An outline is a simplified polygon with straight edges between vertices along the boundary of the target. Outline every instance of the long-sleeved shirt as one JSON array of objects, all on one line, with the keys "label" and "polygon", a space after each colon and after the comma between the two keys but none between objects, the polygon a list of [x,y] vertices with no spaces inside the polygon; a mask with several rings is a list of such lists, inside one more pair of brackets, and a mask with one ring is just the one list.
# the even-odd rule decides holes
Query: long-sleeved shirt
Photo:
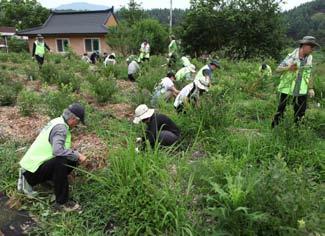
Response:
[{"label": "long-sleeved shirt", "polygon": [[177,136],[180,136],[180,131],[178,127],[176,125],[170,118],[163,114],[160,114],[154,113],[151,117],[148,125],[146,131],[146,137],[152,147],[154,146],[158,135],[161,130],[165,130],[169,131],[173,133]]},{"label": "long-sleeved shirt", "polygon": [[[34,58],[36,49],[36,44],[34,41],[33,46],[32,55]],[[50,49],[48,45],[44,42],[44,45],[46,49],[50,51]]]},{"label": "long-sleeved shirt", "polygon": [[65,147],[65,143],[67,134],[67,130],[66,126],[62,124],[58,124],[52,128],[51,133],[50,131],[49,142],[51,143],[52,147],[53,156],[56,157],[63,157],[68,159],[72,161],[77,161],[79,158],[79,152],[75,151],[72,149],[66,149]]}]

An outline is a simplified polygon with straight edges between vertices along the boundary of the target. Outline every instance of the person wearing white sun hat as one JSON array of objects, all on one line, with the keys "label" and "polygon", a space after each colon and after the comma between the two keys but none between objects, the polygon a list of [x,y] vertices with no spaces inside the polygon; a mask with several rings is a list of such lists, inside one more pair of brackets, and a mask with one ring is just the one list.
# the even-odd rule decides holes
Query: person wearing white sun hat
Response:
[{"label": "person wearing white sun hat", "polygon": [[198,103],[199,98],[203,93],[208,91],[210,84],[210,80],[204,77],[202,77],[185,86],[180,92],[176,98],[174,104],[175,110],[179,113],[183,112],[185,102],[186,103],[190,103],[196,106]]},{"label": "person wearing white sun hat", "polygon": [[155,113],[155,110],[148,108],[148,106],[144,104],[140,104],[135,110],[135,115],[133,123],[138,124],[141,122],[146,123],[147,127],[145,134],[145,137],[136,139],[142,141],[148,140],[152,148],[155,146],[156,142],[163,146],[170,146],[174,144],[180,137],[180,130],[176,125],[170,118],[163,114]]}]

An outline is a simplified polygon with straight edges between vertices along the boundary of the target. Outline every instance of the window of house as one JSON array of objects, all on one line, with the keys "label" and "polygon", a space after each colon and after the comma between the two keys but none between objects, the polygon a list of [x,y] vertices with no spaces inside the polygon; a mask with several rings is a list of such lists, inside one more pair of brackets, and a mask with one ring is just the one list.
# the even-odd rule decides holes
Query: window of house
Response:
[{"label": "window of house", "polygon": [[89,39],[85,39],[85,46],[86,52],[100,51],[99,48],[100,48],[99,45],[99,39],[93,38]]},{"label": "window of house", "polygon": [[58,39],[56,40],[57,44],[57,51],[60,52],[65,52],[67,49],[69,45],[69,40],[67,39]]}]

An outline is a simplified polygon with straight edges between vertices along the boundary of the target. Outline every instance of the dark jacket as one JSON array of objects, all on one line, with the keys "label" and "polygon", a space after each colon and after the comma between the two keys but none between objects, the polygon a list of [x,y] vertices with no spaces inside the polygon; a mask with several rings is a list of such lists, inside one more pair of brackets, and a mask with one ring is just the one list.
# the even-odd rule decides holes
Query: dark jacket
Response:
[{"label": "dark jacket", "polygon": [[180,131],[179,129],[173,121],[168,117],[166,115],[154,113],[150,119],[146,130],[146,138],[149,142],[152,147],[154,147],[155,143],[160,131],[165,130],[172,132],[174,134],[179,137],[180,135]]}]

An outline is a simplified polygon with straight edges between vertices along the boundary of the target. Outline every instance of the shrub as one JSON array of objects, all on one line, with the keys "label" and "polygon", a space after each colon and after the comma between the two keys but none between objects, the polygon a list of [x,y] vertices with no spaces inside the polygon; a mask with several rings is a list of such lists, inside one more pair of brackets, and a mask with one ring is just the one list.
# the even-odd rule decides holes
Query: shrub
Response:
[{"label": "shrub", "polygon": [[41,100],[37,93],[25,89],[21,91],[18,96],[17,102],[20,113],[24,116],[29,116],[33,114],[37,109]]},{"label": "shrub", "polygon": [[21,83],[16,81],[11,80],[9,74],[4,73],[0,73],[0,105],[3,106],[14,105],[16,102],[17,96],[19,92],[23,87]]},{"label": "shrub", "polygon": [[42,67],[40,71],[42,81],[47,83],[50,84],[54,84],[56,81],[58,77],[58,71],[54,64],[49,63],[45,63]]},{"label": "shrub", "polygon": [[47,114],[52,118],[54,118],[60,116],[65,108],[67,108],[70,104],[74,102],[75,100],[74,96],[72,94],[72,89],[69,85],[65,85],[58,91],[51,91],[47,93],[44,97],[44,102],[47,106]]},{"label": "shrub", "polygon": [[19,39],[14,37],[10,37],[8,40],[8,47],[10,52],[15,52],[19,53],[24,52],[28,52],[29,48],[28,47],[28,42],[27,40]]},{"label": "shrub", "polygon": [[97,102],[102,103],[112,100],[114,94],[116,93],[117,89],[116,82],[114,78],[112,77],[108,77],[110,78],[100,78],[93,82],[92,85],[92,89],[95,95]]}]

